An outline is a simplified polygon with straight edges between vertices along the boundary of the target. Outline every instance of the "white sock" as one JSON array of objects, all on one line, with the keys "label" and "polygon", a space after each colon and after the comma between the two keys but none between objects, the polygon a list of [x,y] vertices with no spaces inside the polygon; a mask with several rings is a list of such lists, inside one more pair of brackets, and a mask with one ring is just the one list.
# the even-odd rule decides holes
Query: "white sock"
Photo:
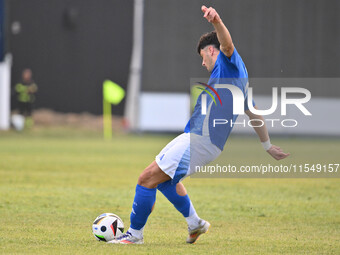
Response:
[{"label": "white sock", "polygon": [[128,230],[128,232],[130,232],[132,236],[133,236],[139,239],[143,239],[143,235],[144,227],[142,229],[138,230],[132,229],[131,226]]},{"label": "white sock", "polygon": [[190,204],[190,209],[189,216],[185,218],[187,222],[189,229],[194,229],[198,227],[199,225],[199,221],[201,220],[198,216],[191,202]]}]

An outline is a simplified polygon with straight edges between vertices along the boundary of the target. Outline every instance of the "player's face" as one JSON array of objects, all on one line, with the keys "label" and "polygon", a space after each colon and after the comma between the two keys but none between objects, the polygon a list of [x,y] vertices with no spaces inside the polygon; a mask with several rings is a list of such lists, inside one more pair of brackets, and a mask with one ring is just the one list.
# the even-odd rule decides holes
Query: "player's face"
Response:
[{"label": "player's face", "polygon": [[202,58],[202,66],[206,67],[209,73],[210,72],[212,71],[215,64],[216,58],[214,57],[215,53],[214,51],[215,51],[213,46],[209,46],[209,45],[202,49],[201,50],[200,54]]}]

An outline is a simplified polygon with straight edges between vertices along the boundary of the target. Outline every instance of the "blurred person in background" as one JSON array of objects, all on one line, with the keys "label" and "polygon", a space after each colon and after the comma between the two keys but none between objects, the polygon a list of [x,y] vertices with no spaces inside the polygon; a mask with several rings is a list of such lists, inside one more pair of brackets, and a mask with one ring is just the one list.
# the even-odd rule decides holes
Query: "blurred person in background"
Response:
[{"label": "blurred person in background", "polygon": [[29,128],[33,126],[32,112],[33,108],[33,104],[35,100],[35,95],[38,89],[37,84],[33,81],[32,77],[32,73],[31,69],[28,69],[28,68],[23,70],[22,75],[22,80],[18,83],[15,85],[15,89],[17,96],[19,112],[20,116],[21,114],[25,119],[25,126]]}]

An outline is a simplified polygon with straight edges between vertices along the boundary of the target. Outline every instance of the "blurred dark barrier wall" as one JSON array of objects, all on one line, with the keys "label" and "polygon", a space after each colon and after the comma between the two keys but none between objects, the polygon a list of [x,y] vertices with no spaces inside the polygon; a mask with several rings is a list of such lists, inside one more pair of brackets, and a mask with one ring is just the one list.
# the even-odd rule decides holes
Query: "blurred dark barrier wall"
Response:
[{"label": "blurred dark barrier wall", "polygon": [[[275,77],[279,78],[298,77],[340,77],[340,1],[336,0],[321,1],[317,0],[277,0],[273,1],[265,0],[230,0],[208,1],[186,0],[188,1],[174,0],[170,1],[146,0],[145,4],[144,59],[142,87],[145,91],[189,91],[189,85],[190,77],[209,77],[209,75],[201,65],[201,59],[195,50],[200,35],[214,29],[203,17],[200,7],[204,4],[215,7],[231,33],[235,45],[247,66],[250,77]],[[271,87],[258,84],[254,93],[271,94]],[[323,96],[340,96],[340,86],[321,95]]]},{"label": "blurred dark barrier wall", "polygon": [[[214,6],[231,32],[234,43],[247,66],[250,77],[275,77],[279,78],[298,77],[339,77],[340,71],[340,17],[340,1],[336,0],[274,0],[221,0],[211,1],[189,0],[145,0],[142,91],[175,92],[189,92],[190,77],[209,77],[196,51],[197,42],[201,34],[213,30],[212,26],[203,18],[200,8],[202,4]],[[44,107],[65,112],[81,112],[86,111],[97,114],[102,113],[102,81],[108,77],[125,88],[127,84],[132,42],[133,1],[107,0],[86,1],[82,0],[4,0],[9,8],[10,32],[9,44],[13,57],[13,67],[12,78],[13,84],[18,81],[22,68],[31,67],[40,90],[37,95],[36,108]],[[257,84],[255,94],[271,94],[271,85]],[[323,92],[322,96],[340,96],[340,86],[330,91]],[[114,114],[123,114],[124,102],[112,110]]]},{"label": "blurred dark barrier wall", "polygon": [[[86,1],[82,0],[6,0],[10,21],[8,25],[10,29],[9,45],[13,56],[12,81],[14,85],[20,78],[22,69],[27,67],[33,70],[34,79],[39,87],[35,108],[45,107],[63,112],[90,112],[96,114],[102,114],[102,83],[104,79],[111,79],[126,89],[131,54],[132,40],[133,1],[107,0]],[[120,115],[123,111],[123,102],[117,107],[113,107],[113,113]],[[14,99],[12,107],[16,107]]]},{"label": "blurred dark barrier wall", "polygon": [[4,51],[5,51],[4,47],[5,47],[4,28],[5,15],[4,6],[4,0],[0,0],[0,62],[3,61],[4,55]]}]

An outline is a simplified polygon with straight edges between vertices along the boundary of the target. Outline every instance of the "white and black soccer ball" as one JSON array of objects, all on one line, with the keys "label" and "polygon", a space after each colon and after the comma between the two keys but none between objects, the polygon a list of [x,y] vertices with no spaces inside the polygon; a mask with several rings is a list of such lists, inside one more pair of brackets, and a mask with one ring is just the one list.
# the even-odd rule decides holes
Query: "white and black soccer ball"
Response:
[{"label": "white and black soccer ball", "polygon": [[93,233],[95,237],[98,241],[103,241],[107,242],[110,241],[123,234],[124,230],[124,226],[123,222],[120,217],[112,213],[105,213],[100,215],[94,220],[92,228]]}]

